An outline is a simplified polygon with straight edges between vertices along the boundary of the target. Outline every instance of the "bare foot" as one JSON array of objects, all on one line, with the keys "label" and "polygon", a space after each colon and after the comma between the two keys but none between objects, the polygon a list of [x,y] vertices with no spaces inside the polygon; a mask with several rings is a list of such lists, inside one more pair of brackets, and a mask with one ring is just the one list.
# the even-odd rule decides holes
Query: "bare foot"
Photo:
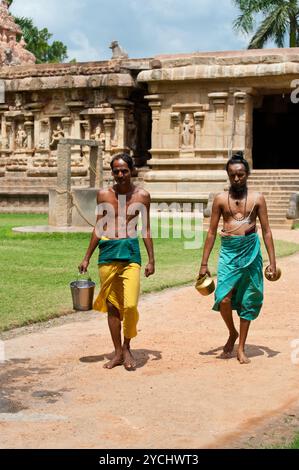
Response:
[{"label": "bare foot", "polygon": [[239,359],[240,364],[247,364],[251,362],[249,358],[245,355],[244,351],[238,351],[237,356],[238,361]]},{"label": "bare foot", "polygon": [[124,366],[127,370],[131,371],[136,369],[136,362],[130,350],[131,349],[125,348],[123,350],[124,362]]},{"label": "bare foot", "polygon": [[104,364],[103,368],[111,369],[115,367],[115,366],[122,365],[123,363],[123,355],[121,354],[116,354],[111,360]]},{"label": "bare foot", "polygon": [[233,351],[234,347],[234,345],[239,335],[236,329],[233,333],[230,333],[227,343],[224,345],[223,350],[222,357],[225,357],[230,356]]}]

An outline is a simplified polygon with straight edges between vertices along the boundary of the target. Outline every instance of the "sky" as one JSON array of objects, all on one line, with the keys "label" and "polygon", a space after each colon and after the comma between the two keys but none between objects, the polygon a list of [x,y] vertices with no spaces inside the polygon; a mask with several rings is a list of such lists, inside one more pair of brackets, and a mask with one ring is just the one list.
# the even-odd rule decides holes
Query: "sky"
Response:
[{"label": "sky", "polygon": [[105,60],[110,58],[112,53],[109,47],[112,40],[117,40],[131,58],[153,57],[160,54],[170,54],[201,51],[212,51],[244,49],[249,39],[233,31],[232,24],[238,13],[231,0],[14,0],[11,10],[13,15],[31,17],[38,28],[48,27],[49,32],[53,33],[53,40],[60,40],[67,45],[69,61],[74,58],[78,61],[84,61]]}]

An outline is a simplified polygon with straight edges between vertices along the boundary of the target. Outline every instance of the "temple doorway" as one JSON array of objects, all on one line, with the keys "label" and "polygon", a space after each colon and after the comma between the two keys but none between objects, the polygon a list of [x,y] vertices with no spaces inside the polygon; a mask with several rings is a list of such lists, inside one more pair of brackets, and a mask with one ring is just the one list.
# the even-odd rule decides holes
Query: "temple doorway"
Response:
[{"label": "temple doorway", "polygon": [[299,169],[298,142],[299,105],[291,102],[290,94],[278,94],[274,95],[265,95],[253,112],[253,147],[252,151],[253,165],[253,169]]}]

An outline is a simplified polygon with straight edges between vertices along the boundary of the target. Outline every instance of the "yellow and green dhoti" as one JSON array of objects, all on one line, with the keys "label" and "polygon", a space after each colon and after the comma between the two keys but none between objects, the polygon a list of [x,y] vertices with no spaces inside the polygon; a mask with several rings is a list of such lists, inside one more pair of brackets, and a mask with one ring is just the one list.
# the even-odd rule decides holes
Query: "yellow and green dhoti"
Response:
[{"label": "yellow and green dhoti", "polygon": [[221,239],[221,248],[219,258],[217,277],[217,287],[215,293],[215,303],[212,310],[220,311],[220,302],[233,290],[232,299],[232,309],[237,311],[238,315],[242,318],[248,320],[254,320],[259,314],[263,301],[263,264],[260,247],[260,241],[257,233],[253,233],[247,236],[223,236]]},{"label": "yellow and green dhoti", "polygon": [[137,334],[137,324],[139,317],[137,307],[140,289],[140,281],[141,259],[138,239],[136,238],[110,240],[104,239],[99,240],[99,247],[100,251],[98,264],[99,266],[99,275],[101,284],[101,288],[93,306],[94,309],[104,313],[108,312],[107,301],[116,307],[120,314],[120,318],[123,322],[123,331],[126,338],[134,338]]}]

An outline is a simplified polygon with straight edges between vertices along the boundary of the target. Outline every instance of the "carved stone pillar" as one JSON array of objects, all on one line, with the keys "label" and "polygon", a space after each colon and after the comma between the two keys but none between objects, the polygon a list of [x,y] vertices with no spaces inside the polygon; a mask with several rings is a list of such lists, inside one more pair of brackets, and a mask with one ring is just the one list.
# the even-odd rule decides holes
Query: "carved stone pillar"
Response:
[{"label": "carved stone pillar", "polygon": [[7,148],[12,151],[14,150],[15,142],[15,134],[14,123],[10,120],[6,120],[7,138]]},{"label": "carved stone pillar", "polygon": [[149,105],[152,110],[152,147],[153,149],[157,149],[161,148],[161,141],[159,125],[161,108],[162,101],[161,96],[160,94],[154,94],[150,95],[146,95],[144,98],[149,101]]},{"label": "carved stone pillar", "polygon": [[214,106],[215,110],[215,120],[218,121],[224,121],[225,119],[225,115],[227,111],[227,107],[228,93],[226,92],[215,92],[213,93],[209,93],[208,96],[212,102]]},{"label": "carved stone pillar", "polygon": [[180,112],[172,112],[171,114],[170,112],[171,123],[177,137],[177,143],[176,147],[179,148],[180,146],[180,132],[181,116]]},{"label": "carved stone pillar", "polygon": [[65,134],[65,138],[71,137],[71,135],[72,119],[69,117],[63,117],[61,120],[63,129]]},{"label": "carved stone pillar", "polygon": [[82,127],[83,131],[83,135],[80,136],[80,138],[86,139],[90,139],[90,124],[89,120],[81,120],[80,123]]},{"label": "carved stone pillar", "polygon": [[194,113],[195,131],[195,148],[198,149],[200,148],[201,131],[203,123],[204,118],[205,116],[205,112],[199,112],[199,111]]},{"label": "carved stone pillar", "polygon": [[48,118],[44,118],[40,120],[40,125],[39,140],[37,145],[39,148],[43,148],[47,149],[49,148],[50,140],[50,125],[49,120]]},{"label": "carved stone pillar", "polygon": [[25,121],[24,124],[24,128],[26,132],[27,136],[27,149],[32,149],[33,137],[33,131],[34,123],[31,121]]},{"label": "carved stone pillar", "polygon": [[56,209],[56,224],[59,226],[67,226],[71,225],[71,197],[70,193],[71,189],[71,145],[67,144],[58,144],[57,149],[57,170]]},{"label": "carved stone pillar", "polygon": [[[113,129],[115,124],[115,120],[113,119],[104,119],[103,124],[104,124],[105,136],[105,151],[110,152],[111,150],[111,137]],[[122,140],[121,143],[119,139],[118,144],[118,150],[120,151],[125,149],[124,145]],[[121,133],[123,129],[121,125]],[[122,142],[122,146],[120,145]]]},{"label": "carved stone pillar", "polygon": [[40,127],[41,129],[40,122],[40,113],[34,113],[34,119],[33,124],[34,122],[33,135],[34,136],[33,145],[34,147],[38,149],[41,136],[40,138]]},{"label": "carved stone pillar", "polygon": [[229,148],[228,136],[225,131],[227,126],[227,110],[228,92],[215,92],[207,94],[212,103],[214,110],[214,115],[212,121],[214,121],[214,127],[212,147],[223,150],[225,148]]},{"label": "carved stone pillar", "polygon": [[253,98],[250,92],[242,91],[238,91],[234,93],[235,113],[235,131],[234,148],[246,151],[245,152],[245,157],[249,162],[252,167],[252,126],[253,104]]},{"label": "carved stone pillar", "polygon": [[[74,133],[74,138],[76,138],[80,139],[81,137],[81,124],[80,119],[78,115],[76,115],[74,121],[74,127],[73,125]],[[87,139],[89,139],[89,135],[88,137],[84,137]]]},{"label": "carved stone pillar", "polygon": [[[126,100],[121,100],[125,104],[115,104],[114,109],[115,109],[117,125],[117,151],[120,152],[124,151],[129,152],[127,145],[126,139],[127,135],[126,126],[126,122],[128,114],[128,107],[132,104],[129,102],[126,103]],[[105,121],[110,121],[106,118],[104,121],[104,127],[105,125]],[[110,139],[110,145],[109,150],[111,147],[111,136]],[[110,137],[111,135],[111,128],[110,130]],[[108,150],[107,145],[106,146],[106,150]]]},{"label": "carved stone pillar", "polygon": [[1,144],[2,149],[6,149],[8,145],[7,132],[7,126],[6,119],[4,115],[2,115],[1,118],[1,140],[2,146]]}]

